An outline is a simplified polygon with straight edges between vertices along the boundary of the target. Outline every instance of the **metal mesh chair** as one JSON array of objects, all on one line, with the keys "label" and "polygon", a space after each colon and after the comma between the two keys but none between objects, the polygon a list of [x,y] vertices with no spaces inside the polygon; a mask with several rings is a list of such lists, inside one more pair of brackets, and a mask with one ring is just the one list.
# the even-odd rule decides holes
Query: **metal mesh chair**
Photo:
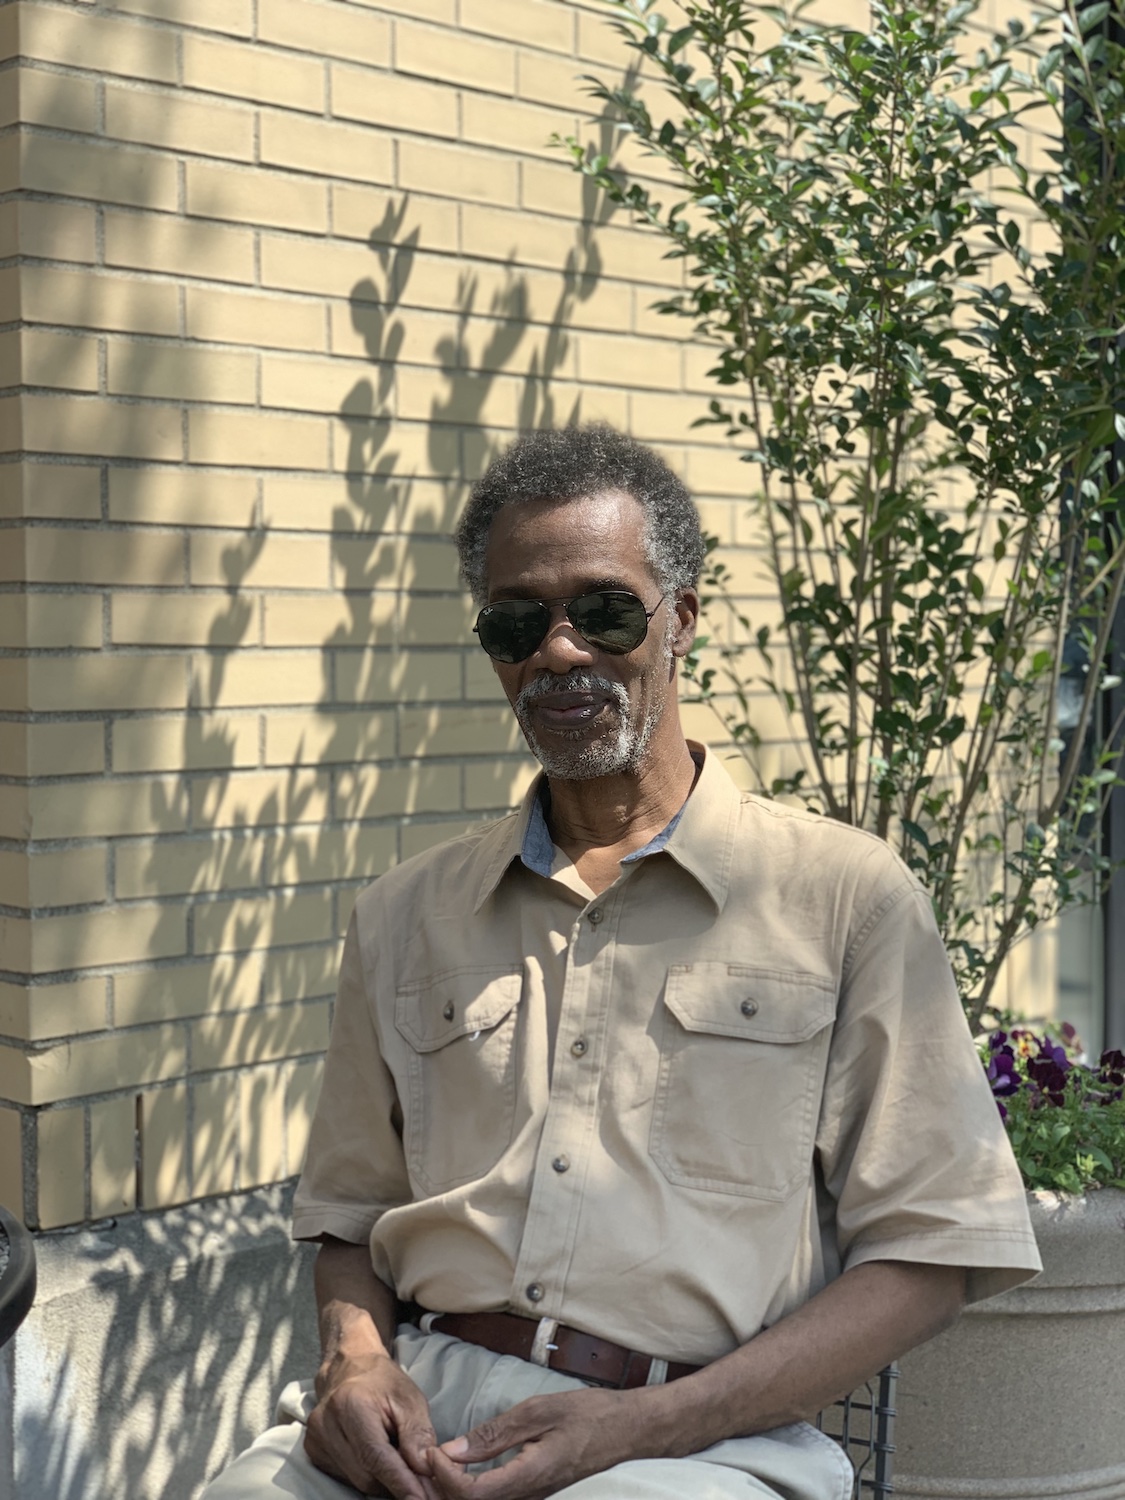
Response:
[{"label": "metal mesh chair", "polygon": [[895,1390],[898,1374],[898,1365],[891,1364],[849,1395],[818,1414],[815,1424],[843,1447],[856,1471],[852,1500],[863,1500],[867,1496],[887,1496],[893,1494],[892,1473],[894,1448]]}]

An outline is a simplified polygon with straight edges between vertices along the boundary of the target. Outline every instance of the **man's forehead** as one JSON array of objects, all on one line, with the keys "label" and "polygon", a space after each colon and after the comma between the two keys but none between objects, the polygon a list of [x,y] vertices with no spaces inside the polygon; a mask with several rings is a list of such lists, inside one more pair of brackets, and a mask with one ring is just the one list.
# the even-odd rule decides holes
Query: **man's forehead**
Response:
[{"label": "man's forehead", "polygon": [[493,521],[493,526],[502,518],[546,519],[561,512],[580,509],[594,511],[615,511],[620,514],[634,516],[639,523],[643,523],[644,513],[640,502],[630,492],[614,487],[607,487],[577,494],[563,495],[546,494],[532,498],[517,499],[500,507]]},{"label": "man's forehead", "polygon": [[646,517],[642,505],[631,495],[623,491],[607,490],[577,496],[549,497],[515,501],[500,508],[492,519],[488,536],[489,548],[517,539],[536,538],[565,538],[577,543],[592,533],[608,539],[619,538],[634,546],[643,545]]},{"label": "man's forehead", "polygon": [[634,585],[652,574],[646,547],[645,512],[632,495],[610,491],[570,498],[521,501],[499,509],[490,526],[485,565],[491,583],[497,581],[497,575],[537,573],[563,568],[574,570],[588,587]]},{"label": "man's forehead", "polygon": [[645,514],[633,495],[611,491],[558,499],[519,499],[495,512],[487,539],[487,552],[491,558],[520,549],[591,549],[640,557],[645,549]]}]

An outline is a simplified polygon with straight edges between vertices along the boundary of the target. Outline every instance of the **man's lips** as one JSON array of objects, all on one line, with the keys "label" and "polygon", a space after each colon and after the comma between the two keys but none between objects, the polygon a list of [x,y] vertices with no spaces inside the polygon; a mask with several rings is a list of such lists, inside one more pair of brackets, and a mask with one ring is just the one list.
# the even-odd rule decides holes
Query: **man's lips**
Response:
[{"label": "man's lips", "polygon": [[534,699],[530,706],[533,713],[546,725],[552,727],[574,727],[593,721],[606,706],[609,700],[605,694],[586,692],[564,692],[545,694]]}]

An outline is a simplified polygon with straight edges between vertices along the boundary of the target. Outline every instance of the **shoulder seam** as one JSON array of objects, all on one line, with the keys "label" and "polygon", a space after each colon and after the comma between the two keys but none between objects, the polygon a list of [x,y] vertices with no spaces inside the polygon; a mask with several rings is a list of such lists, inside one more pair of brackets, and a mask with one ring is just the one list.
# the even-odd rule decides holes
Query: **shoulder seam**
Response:
[{"label": "shoulder seam", "polygon": [[839,830],[851,835],[857,835],[887,851],[902,865],[901,858],[884,838],[871,830],[837,820],[826,814],[813,812],[806,808],[790,806],[757,793],[744,791],[741,795],[741,805],[755,807],[770,816],[780,818],[794,818]]},{"label": "shoulder seam", "polygon": [[917,885],[912,878],[892,890],[876,905],[852,940],[845,952],[841,967],[841,983],[846,982],[850,970],[861,948],[870,937],[872,932],[886,914],[908,896],[913,895],[929,900],[923,888]]}]

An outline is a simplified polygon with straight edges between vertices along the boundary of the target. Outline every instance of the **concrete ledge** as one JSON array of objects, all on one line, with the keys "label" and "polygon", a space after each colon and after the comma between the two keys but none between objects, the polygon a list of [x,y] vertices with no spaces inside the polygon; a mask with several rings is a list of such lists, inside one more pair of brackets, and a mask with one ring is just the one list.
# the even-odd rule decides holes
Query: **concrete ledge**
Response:
[{"label": "concrete ledge", "polygon": [[205,1202],[161,1214],[135,1215],[98,1228],[37,1236],[39,1288],[34,1308],[15,1338],[0,1354],[0,1500],[103,1500],[111,1494],[138,1500],[194,1500],[208,1479],[270,1423],[277,1392],[288,1379],[314,1374],[318,1352],[312,1284],[315,1247],[294,1245],[287,1235],[292,1184]]}]

